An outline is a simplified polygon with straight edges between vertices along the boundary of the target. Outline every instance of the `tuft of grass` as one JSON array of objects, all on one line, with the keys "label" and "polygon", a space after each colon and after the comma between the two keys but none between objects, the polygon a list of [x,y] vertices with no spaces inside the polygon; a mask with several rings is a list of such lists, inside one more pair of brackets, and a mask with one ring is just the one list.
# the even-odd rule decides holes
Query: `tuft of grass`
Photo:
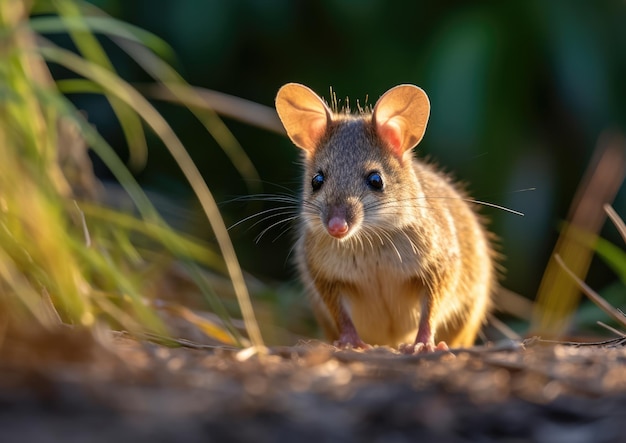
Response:
[{"label": "tuft of grass", "polygon": [[[89,328],[101,322],[139,334],[167,336],[168,332],[152,304],[153,278],[174,262],[184,267],[216,313],[220,314],[223,326],[211,324],[200,328],[219,341],[242,345],[245,341],[233,324],[220,300],[211,289],[211,282],[201,270],[200,264],[230,277],[251,343],[261,348],[262,341],[239,264],[213,196],[185,148],[169,125],[144,96],[118,75],[94,33],[103,33],[127,50],[160,86],[177,85],[171,93],[189,94],[189,86],[155,51],[171,55],[170,47],[153,35],[108,17],[88,3],[71,0],[40,1],[4,0],[0,3],[0,140],[0,244],[0,302],[6,324],[25,325],[24,319],[30,319],[45,328],[56,327],[60,322]],[[158,135],[185,176],[201,204],[218,243],[217,251],[176,232],[168,226],[135,180],[129,168],[140,169],[146,160],[147,148],[144,125]],[[125,165],[101,136],[66,98],[64,93],[100,93],[107,98],[122,126],[131,152],[130,165]],[[138,217],[108,209],[97,203],[102,190],[92,172],[86,148],[91,148],[109,168],[137,207]],[[206,126],[229,154],[243,175],[254,178],[256,173],[250,162],[213,112]],[[65,32],[74,40],[78,54],[58,47],[44,37],[44,33]],[[76,73],[80,78],[55,83],[48,70],[47,63],[56,63]],[[184,310],[184,315],[198,325],[199,320]]]},{"label": "tuft of grass", "polygon": [[[581,279],[567,266],[559,255],[556,255],[555,259],[559,265],[593,303],[603,311],[621,327],[626,329],[626,316],[622,310],[617,309],[590,287]],[[624,285],[626,285],[623,273],[626,267],[626,253],[614,245],[600,238],[595,251],[614,269],[616,269]],[[610,205],[604,205],[604,209],[611,220],[620,232],[625,243],[626,243],[626,226],[622,220]],[[622,337],[626,336],[625,332],[613,331]]]},{"label": "tuft of grass", "polygon": [[[580,233],[584,232],[594,236],[599,231],[606,217],[602,204],[612,201],[624,180],[626,173],[626,161],[624,148],[626,141],[623,134],[616,132],[606,132],[598,141],[593,159],[578,189],[570,210],[565,228],[562,230],[541,282],[535,303],[530,333],[549,338],[558,338],[563,336],[569,327],[580,300],[581,290],[578,284],[569,274],[576,276],[579,280],[583,280],[589,268],[595,245],[579,241]],[[567,273],[559,263],[556,256],[567,266]]]}]

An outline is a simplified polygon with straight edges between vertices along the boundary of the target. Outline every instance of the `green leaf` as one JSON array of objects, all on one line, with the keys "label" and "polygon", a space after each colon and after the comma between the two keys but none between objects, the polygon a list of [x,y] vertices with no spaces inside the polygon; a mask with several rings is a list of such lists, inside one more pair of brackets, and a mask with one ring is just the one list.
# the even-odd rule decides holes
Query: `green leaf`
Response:
[{"label": "green leaf", "polygon": [[625,251],[604,239],[600,238],[597,240],[596,251],[597,253],[603,260],[618,276],[624,285],[626,285],[626,251]]}]

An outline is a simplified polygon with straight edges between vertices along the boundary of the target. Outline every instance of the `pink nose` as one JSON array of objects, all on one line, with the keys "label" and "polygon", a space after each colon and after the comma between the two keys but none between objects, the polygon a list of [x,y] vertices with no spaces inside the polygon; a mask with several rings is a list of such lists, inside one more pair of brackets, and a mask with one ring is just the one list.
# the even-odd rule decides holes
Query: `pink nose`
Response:
[{"label": "pink nose", "polygon": [[330,235],[336,238],[341,238],[345,236],[349,231],[349,227],[347,222],[344,218],[335,216],[330,219],[327,226],[327,230]]}]

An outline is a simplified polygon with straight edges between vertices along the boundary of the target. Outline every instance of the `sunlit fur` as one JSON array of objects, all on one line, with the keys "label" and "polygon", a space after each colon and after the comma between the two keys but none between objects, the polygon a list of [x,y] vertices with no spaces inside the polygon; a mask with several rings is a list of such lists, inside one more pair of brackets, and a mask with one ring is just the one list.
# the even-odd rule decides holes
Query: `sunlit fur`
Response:
[{"label": "sunlit fur", "polygon": [[[370,127],[369,115],[335,117],[332,129],[315,154],[304,158],[301,197],[285,194],[256,195],[252,199],[277,201],[279,206],[260,212],[239,222],[256,219],[254,224],[263,226],[258,239],[272,232],[273,239],[297,225],[295,256],[300,274],[311,297],[316,315],[329,339],[338,339],[338,332],[319,293],[316,282],[331,282],[355,325],[360,336],[366,343],[396,346],[401,343],[413,343],[427,291],[435,293],[440,305],[434,320],[435,339],[447,341],[450,346],[471,346],[490,305],[490,294],[494,283],[493,256],[486,233],[467,196],[454,182],[425,162],[414,160],[410,151],[401,159],[380,153],[381,161],[373,161],[367,143],[380,143]],[[342,240],[328,235],[324,221],[329,204],[342,202],[351,208],[350,233]],[[374,170],[381,172],[384,184],[383,191],[372,191],[366,184],[367,175]],[[353,157],[348,163],[363,165],[360,171],[351,170],[343,154],[335,152],[337,146],[349,146]],[[313,193],[310,180],[321,169],[326,180],[320,190]]]},{"label": "sunlit fur", "polygon": [[[320,296],[320,287],[331,292],[330,297],[338,297],[350,316],[362,340],[369,344],[392,345],[414,341],[427,290],[435,293],[436,313],[433,320],[436,340],[445,340],[452,346],[472,344],[489,305],[491,286],[494,281],[490,248],[479,220],[465,201],[466,196],[432,166],[412,160],[410,150],[402,159],[389,155],[383,150],[367,115],[359,117],[344,116],[334,120],[327,136],[313,154],[306,153],[299,235],[296,247],[296,256],[300,273],[312,296],[317,314],[331,339],[339,336]],[[349,234],[342,240],[329,235],[325,226],[328,208],[339,204],[348,207]],[[381,172],[384,184],[383,192],[371,190],[366,183],[366,177],[373,169]],[[324,171],[325,180],[321,190],[313,192],[310,185],[311,178],[319,171]],[[371,146],[378,146],[381,151],[372,153]]]},{"label": "sunlit fur", "polygon": [[[303,152],[304,174],[295,256],[302,279],[311,295],[317,316],[329,339],[335,339],[338,346],[396,345],[407,343],[401,350],[408,353],[445,349],[447,345],[464,346],[472,344],[488,310],[493,277],[493,258],[484,228],[468,203],[467,197],[445,176],[424,162],[413,160],[411,152],[424,136],[430,112],[430,103],[425,91],[414,85],[403,84],[391,88],[380,97],[372,109],[355,115],[334,112],[307,86],[289,82],[277,91],[276,110],[290,139]],[[375,172],[382,180],[374,186],[366,178]]]}]

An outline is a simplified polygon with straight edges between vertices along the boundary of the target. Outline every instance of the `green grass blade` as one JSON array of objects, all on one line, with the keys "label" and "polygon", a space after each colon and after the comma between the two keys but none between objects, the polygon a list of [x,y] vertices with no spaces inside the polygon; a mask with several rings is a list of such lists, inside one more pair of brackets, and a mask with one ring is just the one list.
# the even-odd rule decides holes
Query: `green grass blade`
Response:
[{"label": "green grass blade", "polygon": [[87,29],[93,33],[122,38],[137,43],[141,44],[161,58],[174,62],[176,59],[176,54],[172,47],[163,40],[154,34],[142,29],[109,16],[103,17],[93,17],[83,16],[79,18],[69,17],[64,17],[62,21],[59,17],[51,16],[40,16],[29,19],[28,26],[32,31],[41,34],[52,34],[65,33],[69,31],[82,31]]},{"label": "green grass blade", "polygon": [[156,241],[161,241],[167,245],[172,245],[172,250],[175,255],[191,259],[208,267],[220,271],[225,271],[223,260],[205,244],[201,241],[197,239],[177,233],[170,228],[161,223],[150,221],[140,220],[128,214],[122,213],[87,202],[81,202],[80,207],[90,219],[98,220],[100,222],[113,224],[119,228],[140,233]]},{"label": "green grass blade", "polygon": [[253,193],[259,192],[261,180],[255,167],[249,157],[236,138],[213,109],[207,108],[206,104],[175,70],[164,61],[140,46],[117,39],[112,39],[127,53],[149,74],[181,102],[186,104],[188,108],[203,125],[209,134],[213,137],[242,177],[246,178],[248,186]]},{"label": "green grass blade", "polygon": [[48,45],[38,49],[47,60],[58,63],[99,84],[135,109],[162,140],[172,156],[183,172],[199,200],[202,207],[212,228],[221,251],[238,300],[250,339],[255,346],[261,348],[263,343],[259,329],[255,319],[246,285],[231,241],[216,203],[210,191],[193,161],[176,135],[168,124],[146,99],[128,84],[105,69],[95,64],[88,62],[70,52]]},{"label": "green grass blade", "polygon": [[[174,59],[172,48],[152,34],[108,17],[80,17],[76,15],[78,9],[74,1],[70,12],[66,1],[60,1],[61,10],[66,11],[62,21],[50,16],[32,19],[32,28],[40,32],[59,32],[66,30],[73,34],[91,32],[101,32],[109,36],[155,79],[164,83],[169,91],[183,103],[191,103],[190,111],[195,115],[224,151],[240,174],[247,179],[247,183],[252,192],[258,192],[261,182],[255,167],[233,134],[214,111],[206,108],[206,103],[200,100],[183,79],[164,59]],[[102,66],[112,68],[95,48],[98,42],[92,36],[85,39],[73,38],[85,56],[91,54],[90,59],[96,61]],[[200,101],[200,106],[193,106],[193,103]]]},{"label": "green grass blade", "polygon": [[597,238],[596,252],[603,260],[616,274],[625,286],[626,284],[626,252],[610,242],[602,238]]},{"label": "green grass blade", "polygon": [[[90,29],[87,22],[83,18],[79,9],[74,1],[68,0],[56,0],[55,4],[63,22],[68,23],[71,19],[72,26],[66,25],[70,36],[82,56],[87,60],[115,74],[115,70],[104,50]],[[138,170],[143,168],[147,159],[147,144],[140,117],[124,101],[105,91],[104,95],[108,100],[119,122],[128,144],[130,156],[129,163],[132,169]]]},{"label": "green grass blade", "polygon": [[[96,153],[109,168],[136,205],[145,220],[139,220],[129,215],[120,213],[85,202],[81,203],[80,207],[86,216],[95,218],[124,229],[130,229],[144,234],[162,243],[178,258],[189,264],[191,259],[215,269],[224,269],[223,260],[207,247],[197,240],[188,239],[172,231],[158,215],[156,210],[136,181],[100,134],[79,115],[72,115],[73,121],[80,126],[85,137]],[[237,343],[241,343],[238,330],[233,326],[227,313],[220,300],[210,288],[199,273],[192,267],[190,274],[214,312],[221,316]],[[72,109],[71,104],[62,98],[51,96],[49,100],[54,101],[63,113],[70,113]]]}]

